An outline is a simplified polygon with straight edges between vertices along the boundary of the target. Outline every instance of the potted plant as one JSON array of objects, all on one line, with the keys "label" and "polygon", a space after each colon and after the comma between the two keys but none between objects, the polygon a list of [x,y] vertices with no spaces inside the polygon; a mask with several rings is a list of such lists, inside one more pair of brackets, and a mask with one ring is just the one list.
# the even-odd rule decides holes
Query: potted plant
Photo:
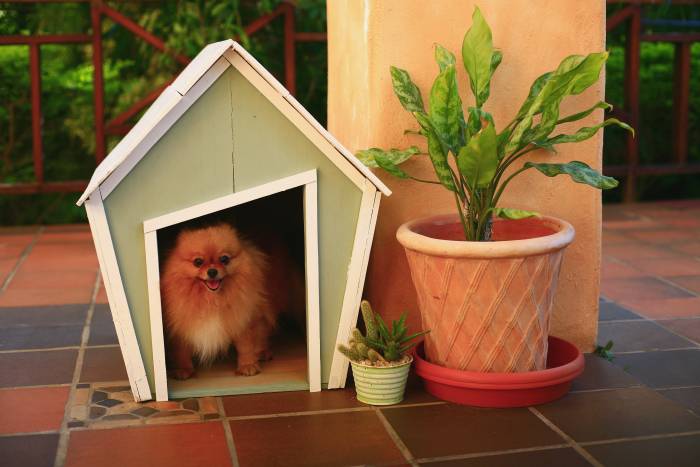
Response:
[{"label": "potted plant", "polygon": [[417,342],[410,342],[428,331],[407,335],[406,318],[405,313],[389,328],[379,314],[373,311],[368,301],[362,301],[361,309],[366,331],[365,335],[356,327],[347,346],[339,345],[337,349],[350,360],[354,379],[358,401],[374,405],[389,405],[399,403],[403,398],[408,374],[413,358],[409,351]]},{"label": "potted plant", "polygon": [[567,56],[555,70],[543,74],[534,81],[524,102],[511,122],[499,128],[484,107],[490,95],[490,81],[504,56],[493,47],[491,30],[479,10],[475,7],[471,26],[464,37],[461,54],[475,104],[464,112],[457,82],[455,56],[441,45],[435,45],[435,56],[439,72],[430,90],[427,111],[420,91],[405,70],[392,67],[391,74],[394,91],[402,106],[414,116],[419,126],[418,131],[406,130],[425,138],[429,157],[435,170],[436,180],[417,179],[399,167],[404,162],[423,153],[415,145],[405,150],[371,148],[357,152],[357,156],[368,166],[381,168],[399,178],[441,185],[453,194],[456,207],[454,214],[415,220],[402,225],[397,232],[397,238],[405,249],[418,299],[423,325],[433,331],[425,340],[425,355],[430,362],[450,368],[483,372],[511,372],[541,370],[546,366],[549,320],[563,249],[573,240],[574,230],[567,222],[533,212],[500,206],[500,199],[510,182],[521,173],[534,169],[549,177],[568,175],[573,181],[601,189],[611,189],[619,184],[615,179],[604,176],[580,161],[546,163],[522,162],[523,156],[540,148],[554,153],[557,145],[582,141],[591,137],[602,127],[614,125],[633,131],[628,125],[613,118],[570,134],[560,133],[552,135],[559,125],[580,120],[599,109],[610,109],[611,105],[603,101],[572,115],[560,115],[560,105],[567,96],[579,94],[595,83],[608,56],[606,52]]}]

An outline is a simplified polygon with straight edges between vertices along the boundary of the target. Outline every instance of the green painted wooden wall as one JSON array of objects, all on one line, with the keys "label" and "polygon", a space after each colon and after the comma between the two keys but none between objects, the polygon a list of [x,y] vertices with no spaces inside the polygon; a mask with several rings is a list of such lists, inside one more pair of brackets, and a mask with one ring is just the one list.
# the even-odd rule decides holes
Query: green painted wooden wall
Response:
[{"label": "green painted wooden wall", "polygon": [[104,201],[119,266],[149,382],[153,386],[153,373],[143,231],[143,221],[185,207],[311,169],[318,170],[319,247],[322,377],[323,383],[327,383],[330,369],[361,198],[361,190],[343,175],[317,148],[235,69],[229,68],[171,128]]}]

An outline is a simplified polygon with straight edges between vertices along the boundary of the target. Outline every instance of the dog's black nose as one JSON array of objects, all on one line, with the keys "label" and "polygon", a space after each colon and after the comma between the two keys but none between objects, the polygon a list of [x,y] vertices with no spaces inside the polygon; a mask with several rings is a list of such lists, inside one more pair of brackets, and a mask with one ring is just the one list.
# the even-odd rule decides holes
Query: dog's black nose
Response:
[{"label": "dog's black nose", "polygon": [[212,268],[210,268],[209,270],[208,268],[207,274],[209,277],[213,279],[214,278],[218,275],[218,271],[216,269]]}]

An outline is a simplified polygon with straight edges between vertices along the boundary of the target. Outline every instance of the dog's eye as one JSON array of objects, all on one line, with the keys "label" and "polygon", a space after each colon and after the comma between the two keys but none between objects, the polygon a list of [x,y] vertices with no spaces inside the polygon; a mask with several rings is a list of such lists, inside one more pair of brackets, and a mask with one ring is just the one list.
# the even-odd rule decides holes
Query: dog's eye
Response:
[{"label": "dog's eye", "polygon": [[219,260],[222,264],[226,265],[230,262],[230,258],[228,255],[224,255],[220,257]]},{"label": "dog's eye", "polygon": [[194,266],[199,268],[200,267],[204,264],[204,260],[201,258],[196,258],[193,262]]}]

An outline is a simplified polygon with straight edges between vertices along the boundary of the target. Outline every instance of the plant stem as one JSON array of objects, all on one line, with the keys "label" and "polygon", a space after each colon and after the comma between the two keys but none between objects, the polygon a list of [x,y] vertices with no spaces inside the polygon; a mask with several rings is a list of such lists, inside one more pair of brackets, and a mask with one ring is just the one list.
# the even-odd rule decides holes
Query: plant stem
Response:
[{"label": "plant stem", "polygon": [[459,213],[462,226],[465,237],[466,240],[470,240],[470,229],[468,229],[465,217],[464,216],[462,205],[459,197],[457,193],[455,192],[454,192],[457,209]]}]

